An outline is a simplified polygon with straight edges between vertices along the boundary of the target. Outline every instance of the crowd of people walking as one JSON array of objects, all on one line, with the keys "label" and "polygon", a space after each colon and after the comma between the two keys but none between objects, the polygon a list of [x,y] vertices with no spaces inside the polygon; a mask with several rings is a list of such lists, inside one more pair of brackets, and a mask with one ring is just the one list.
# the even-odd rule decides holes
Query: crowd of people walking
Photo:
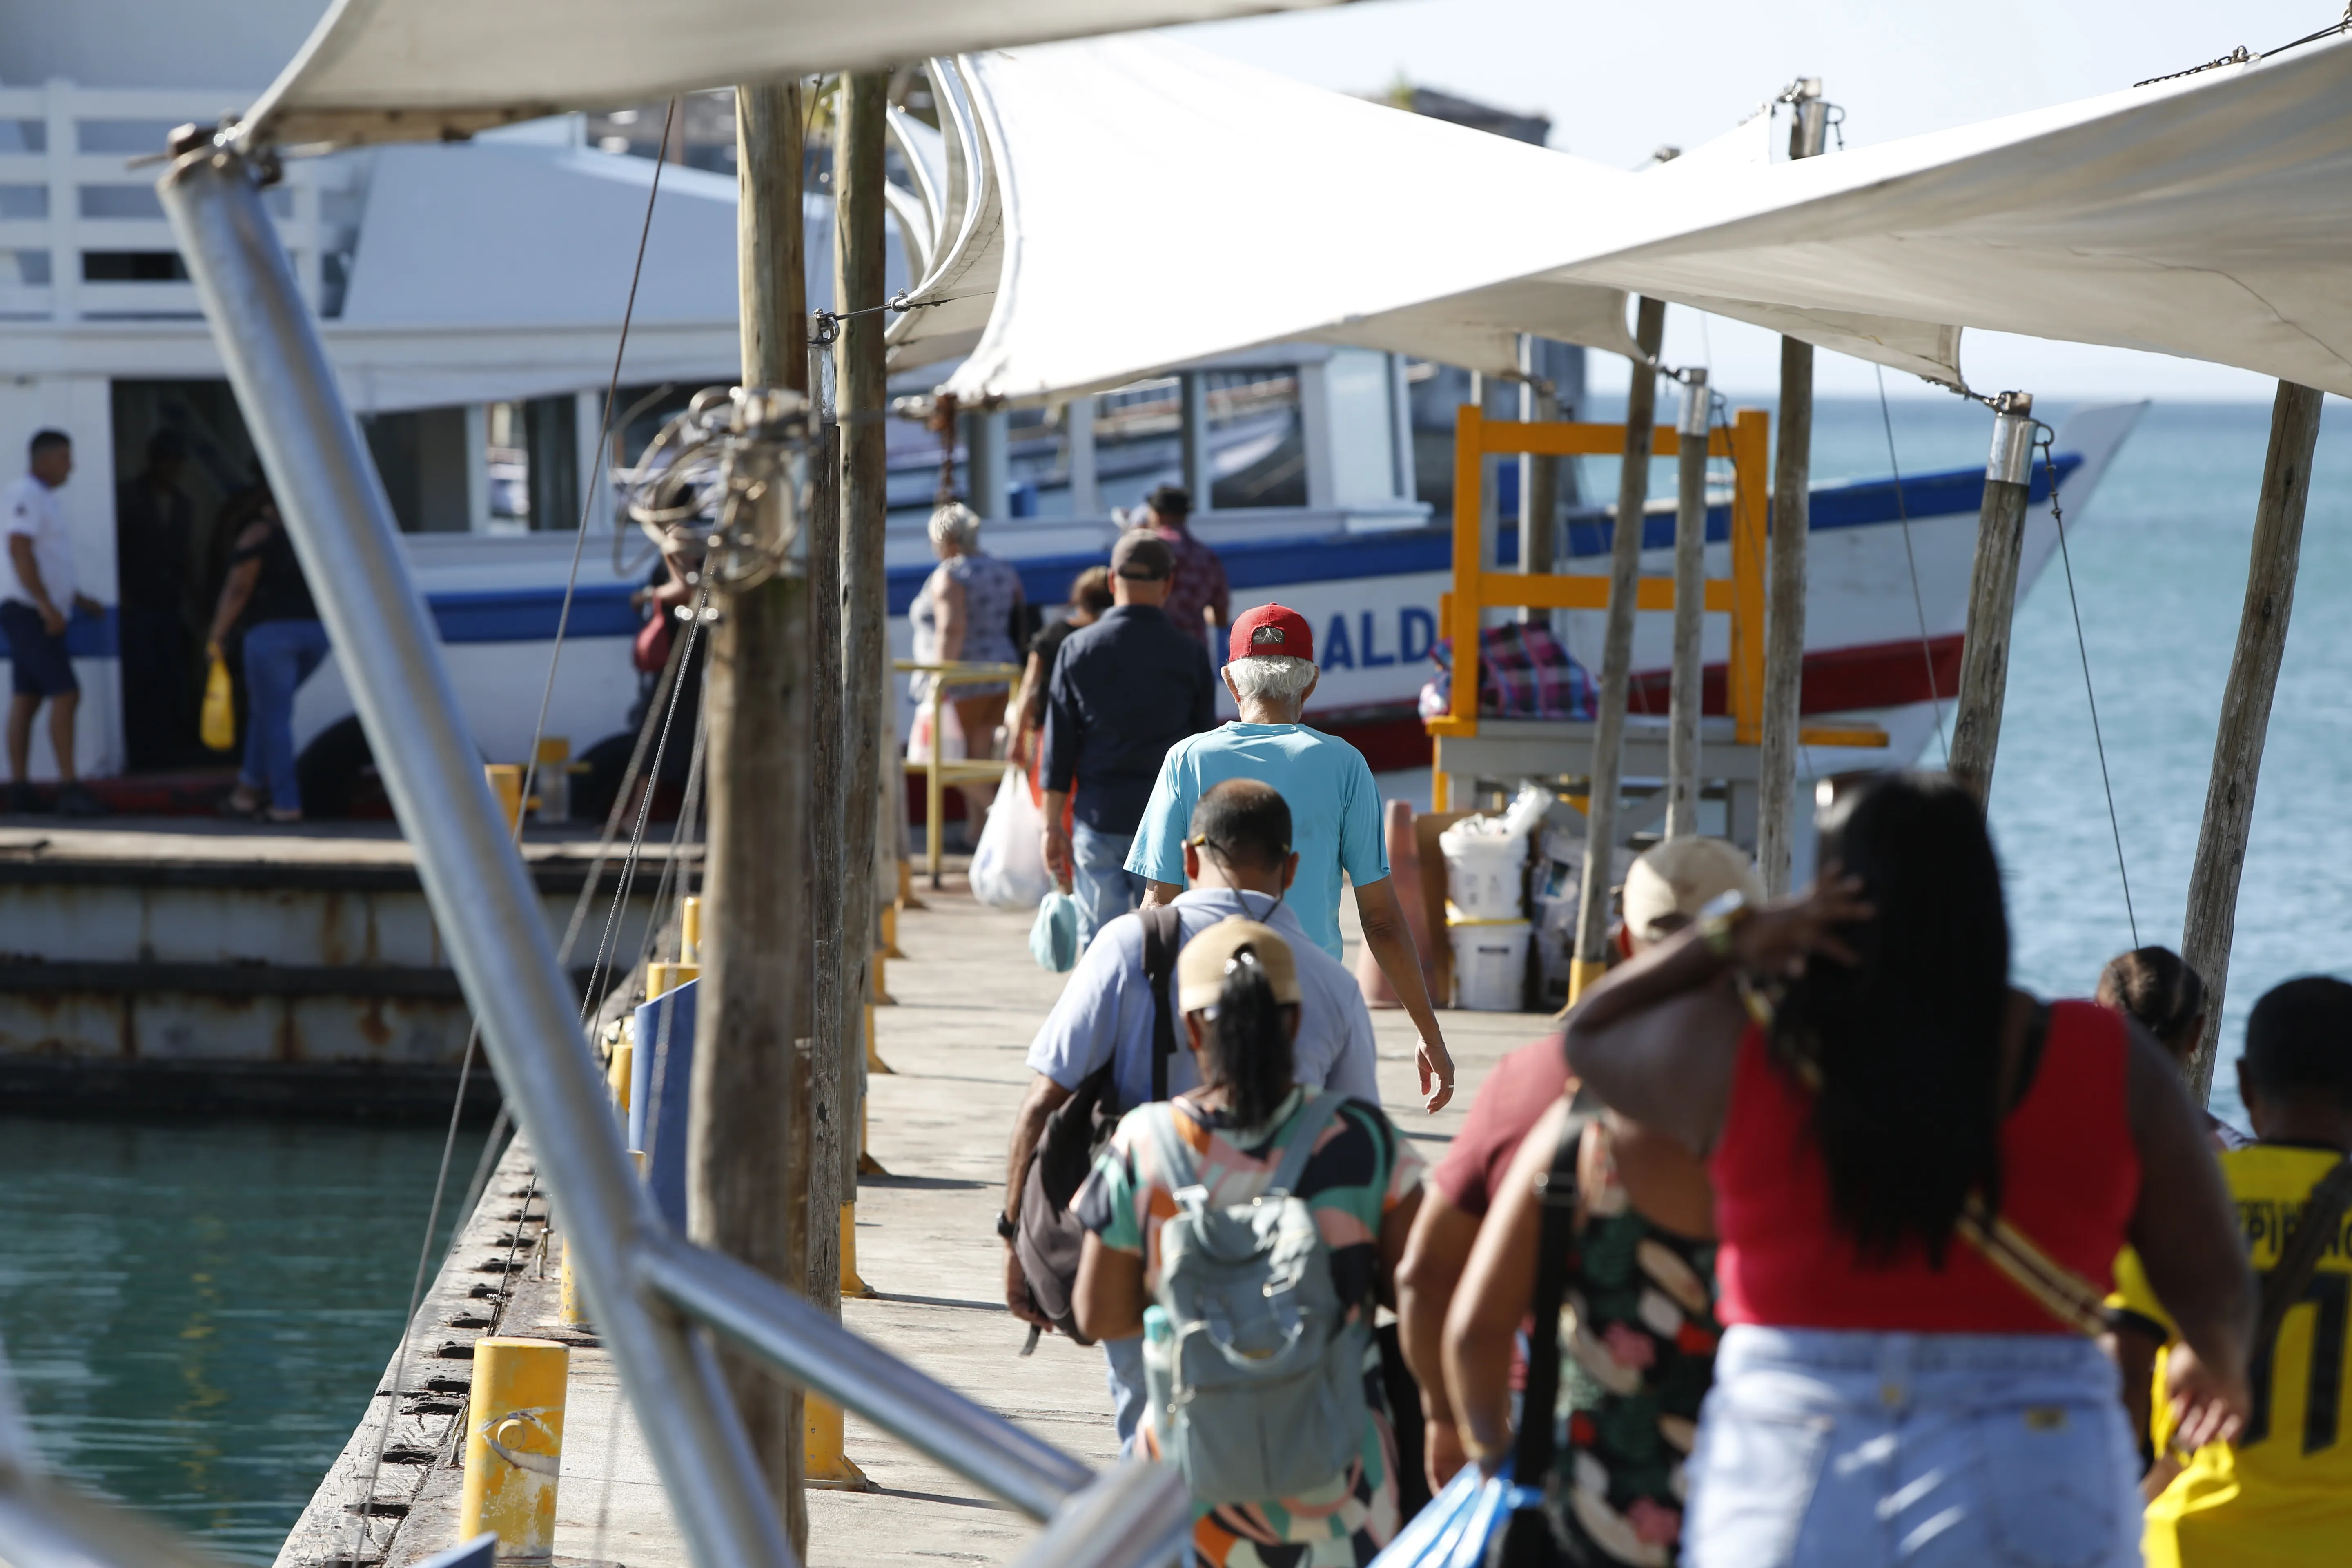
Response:
[{"label": "crowd of people walking", "polygon": [[1882,774],[1849,784],[1822,811],[1817,885],[1769,900],[1745,853],[1720,840],[1682,837],[1648,849],[1624,879],[1617,961],[1545,1037],[1498,1061],[1433,1169],[1380,1106],[1364,993],[1339,960],[1342,887],[1351,888],[1366,944],[1413,1026],[1425,1108],[1445,1104],[1455,1075],[1393,887],[1373,777],[1354,749],[1303,722],[1317,678],[1311,627],[1280,605],[1230,616],[1216,671],[1239,717],[1213,724],[1211,668],[1164,610],[1176,557],[1157,532],[1123,535],[1108,568],[1110,606],[1039,649],[1016,717],[1047,793],[1045,856],[1086,910],[1086,949],[1027,1058],[1034,1081],[1011,1134],[1003,1214],[1008,1307],[1034,1329],[1102,1342],[1120,1446],[1180,1467],[1194,1497],[1193,1557],[1223,1568],[1363,1565],[1570,1564],[2323,1563],[2352,1554],[2352,1465],[2343,1369],[2352,1359],[2352,984],[2312,977],[2280,985],[2253,1009],[2238,1072],[2251,1133],[2212,1118],[2183,1087],[2184,1067],[2212,1035],[2200,977],[2162,948],[2119,955],[2084,1001],[2040,999],[2013,986],[2000,868],[1976,799],[1940,777]]}]

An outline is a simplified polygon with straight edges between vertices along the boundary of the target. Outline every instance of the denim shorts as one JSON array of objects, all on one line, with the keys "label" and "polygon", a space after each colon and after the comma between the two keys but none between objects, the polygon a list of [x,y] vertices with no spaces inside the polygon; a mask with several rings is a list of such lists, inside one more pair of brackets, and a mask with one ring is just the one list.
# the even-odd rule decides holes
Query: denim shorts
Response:
[{"label": "denim shorts", "polygon": [[65,636],[48,634],[38,609],[28,604],[14,599],[0,602],[0,631],[6,635],[10,660],[12,690],[15,694],[50,697],[79,691],[79,683],[67,651]]},{"label": "denim shorts", "polygon": [[2025,1568],[2137,1568],[2140,1526],[2136,1457],[2119,1403],[2117,1372],[2092,1342],[2073,1336],[1880,1333],[1734,1326],[1724,1336],[1691,1461],[1682,1560],[1692,1568],[1893,1568],[2000,1564]]}]

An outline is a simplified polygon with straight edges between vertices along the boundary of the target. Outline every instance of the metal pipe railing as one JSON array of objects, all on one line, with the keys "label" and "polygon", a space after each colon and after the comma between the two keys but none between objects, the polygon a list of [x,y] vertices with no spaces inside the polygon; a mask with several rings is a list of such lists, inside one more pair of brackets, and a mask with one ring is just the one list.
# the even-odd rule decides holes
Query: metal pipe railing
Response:
[{"label": "metal pipe railing", "polygon": [[1050,1520],[1097,1479],[1089,1468],[851,1331],[782,1285],[732,1258],[665,1233],[638,1255],[643,1288],[716,1331],[811,1393],[854,1412],[1035,1519]]},{"label": "metal pipe railing", "polygon": [[1071,1500],[1016,1562],[1013,1568],[1157,1568],[1176,1562],[1188,1547],[1192,1520],[1191,1499],[1176,1467],[1137,1458],[1123,1463]]},{"label": "metal pipe railing", "polygon": [[[1007,763],[1003,759],[945,759],[941,715],[948,686],[1004,683],[1015,687],[1023,675],[1023,666],[992,662],[897,660],[892,667],[900,673],[925,673],[934,677],[925,701],[929,721],[930,755],[926,761],[905,763],[908,773],[922,773],[926,779],[928,876],[933,889],[942,887],[944,786],[950,783],[983,782],[998,780]],[[1008,715],[1017,734],[1018,715]],[[974,744],[974,737],[964,737],[968,751]]]}]

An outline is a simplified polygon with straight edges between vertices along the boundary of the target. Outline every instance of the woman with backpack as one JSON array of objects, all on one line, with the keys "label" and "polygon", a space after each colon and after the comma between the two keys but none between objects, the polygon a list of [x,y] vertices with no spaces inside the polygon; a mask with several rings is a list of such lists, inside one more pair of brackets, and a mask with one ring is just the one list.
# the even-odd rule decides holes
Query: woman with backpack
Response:
[{"label": "woman with backpack", "polygon": [[1148,1451],[1182,1469],[1194,1498],[1193,1554],[1208,1568],[1351,1568],[1369,1560],[1400,1528],[1396,1450],[1372,1329],[1376,1303],[1393,1300],[1393,1277],[1420,1202],[1423,1163],[1375,1105],[1297,1086],[1291,1052],[1301,997],[1293,955],[1281,938],[1262,923],[1231,918],[1193,937],[1178,956],[1178,1000],[1203,1087],[1126,1115],[1070,1208],[1087,1230],[1074,1302],[1081,1328],[1093,1338],[1145,1337]]},{"label": "woman with backpack", "polygon": [[2118,1247],[2134,1242],[2185,1342],[2167,1369],[2183,1444],[2230,1437],[2246,1419],[2253,1284],[2200,1118],[2159,1046],[2120,1016],[2086,1001],[2043,1004],[2011,986],[2000,868],[1976,797],[1942,780],[1883,774],[1839,796],[1821,820],[1822,884],[1802,897],[1756,908],[1734,900],[1612,973],[1568,1017],[1569,1065],[1601,1100],[1704,1156],[1713,1178],[1721,1343],[1691,1459],[1680,1558],[1694,1568],[2030,1563],[2108,1568],[2137,1563],[2140,1505],[2116,1370],[2096,1343]]}]

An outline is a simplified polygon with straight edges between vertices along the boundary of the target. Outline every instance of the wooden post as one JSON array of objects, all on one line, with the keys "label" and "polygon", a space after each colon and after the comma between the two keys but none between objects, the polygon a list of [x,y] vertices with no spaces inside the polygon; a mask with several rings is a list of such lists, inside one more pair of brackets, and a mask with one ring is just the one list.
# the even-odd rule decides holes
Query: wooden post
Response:
[{"label": "wooden post", "polygon": [[1581,879],[1576,955],[1571,973],[1570,1002],[1605,970],[1623,728],[1629,690],[1634,611],[1655,413],[1655,357],[1662,342],[1665,306],[1663,300],[1643,298],[1638,304],[1635,341],[1645,359],[1633,362],[1628,392],[1624,456],[1612,541],[1611,583],[1587,813],[1587,853]]},{"label": "wooden post", "polygon": [[2033,429],[2031,394],[2010,392],[1999,396],[1973,564],[1960,679],[1949,754],[1949,773],[1983,805],[1989,800],[2003,705],[2025,513],[2029,500]]},{"label": "wooden post", "polygon": [[[1519,572],[1526,574],[1548,574],[1555,570],[1560,464],[1566,459],[1549,455],[1523,454],[1520,460]],[[1560,419],[1560,405],[1552,383],[1537,375],[1538,340],[1528,334],[1520,338],[1521,417],[1529,422],[1547,423]],[[1521,615],[1526,622],[1549,624],[1550,611],[1527,607]]]},{"label": "wooden post", "polygon": [[2225,689],[2182,934],[2181,954],[2206,984],[2204,1031],[2183,1074],[2192,1092],[2203,1104],[2211,1085],[2233,935],[2235,906],[2251,827],[2267,725],[2290,623],[2311,468],[2322,413],[2323,394],[2283,380],[2278,385],[2251,552],[2240,629]]},{"label": "wooden post", "polygon": [[1706,369],[1686,370],[1678,434],[1678,487],[1674,577],[1675,586],[1668,748],[1668,795],[1664,836],[1673,838],[1696,834],[1700,747],[1699,726],[1703,703],[1703,648],[1706,504],[1706,486],[1710,403]]},{"label": "wooden post", "polygon": [[[1801,685],[1807,617],[1811,441],[1813,410],[1814,351],[1811,343],[1784,335],[1781,343],[1778,439],[1768,541],[1765,669],[1759,753],[1758,868],[1768,894],[1777,897],[1789,891],[1797,809],[1795,782],[1801,721]],[[1801,79],[1798,87],[1789,152],[1792,160],[1818,156],[1824,149],[1829,112],[1819,79]]]},{"label": "wooden post", "polygon": [[[708,676],[709,760],[702,1016],[690,1097],[688,1198],[689,1235],[800,1290],[807,1277],[806,1188],[790,1185],[793,1168],[806,1169],[807,1108],[793,1102],[796,1025],[807,1013],[808,600],[806,579],[784,574],[720,600]],[[801,214],[802,115],[798,84],[739,88],[737,106],[741,361],[745,384],[807,389]],[[802,1396],[748,1357],[721,1352],[728,1384],[797,1554],[805,1554]]]},{"label": "wooden post", "polygon": [[[845,709],[845,874],[849,893],[842,915],[844,933],[866,935],[849,945],[845,996],[862,1002],[871,994],[880,883],[877,866],[890,793],[883,769],[896,756],[895,703],[887,650],[887,590],[884,552],[887,508],[885,315],[872,314],[846,319],[836,351],[844,436],[841,534]],[[837,294],[844,310],[872,310],[885,301],[885,212],[883,181],[887,72],[849,75],[843,96],[835,172],[837,195]],[[846,1011],[852,1035],[845,1039],[845,1126],[855,1126],[864,1078],[866,1007]],[[857,1152],[854,1136],[845,1141],[842,1194],[854,1197]]]},{"label": "wooden post", "polygon": [[804,1185],[808,1246],[807,1296],[815,1305],[837,1311],[841,1279],[837,1213],[844,1190],[841,1163],[844,1142],[855,1143],[855,1131],[845,1135],[843,1117],[844,1038],[852,997],[862,1020],[863,994],[849,991],[845,968],[856,943],[846,940],[845,780],[846,772],[841,595],[840,426],[828,418],[814,466],[806,530],[809,614],[806,681],[810,691],[809,902],[813,1005],[806,1069],[810,1172]]}]

